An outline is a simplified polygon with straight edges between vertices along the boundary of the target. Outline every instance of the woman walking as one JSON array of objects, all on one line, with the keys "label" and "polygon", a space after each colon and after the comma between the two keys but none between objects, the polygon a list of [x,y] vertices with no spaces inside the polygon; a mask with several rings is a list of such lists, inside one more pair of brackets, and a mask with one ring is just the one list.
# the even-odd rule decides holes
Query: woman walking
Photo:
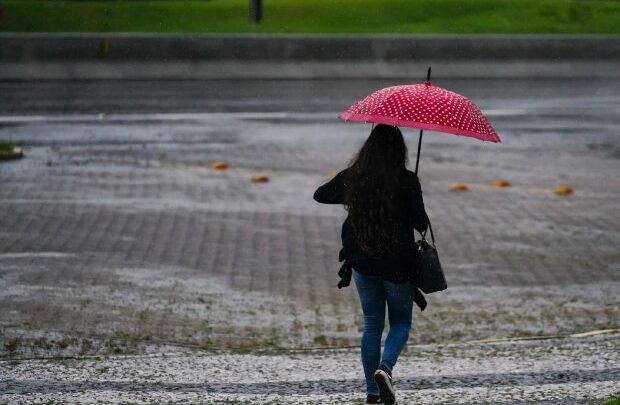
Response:
[{"label": "woman walking", "polygon": [[[348,285],[352,275],[358,292],[364,318],[364,326],[361,342],[361,358],[366,382],[367,404],[378,403],[395,404],[395,394],[392,384],[392,371],[403,348],[407,342],[412,323],[412,308],[414,300],[423,310],[425,304],[423,296],[410,281],[413,265],[414,228],[421,232],[428,227],[428,218],[424,209],[421,187],[416,174],[405,167],[408,162],[407,146],[398,127],[380,124],[374,127],[365,143],[349,163],[348,167],[340,172],[331,180],[317,189],[313,197],[317,202],[329,204],[342,204],[349,213],[342,226],[342,247],[339,261],[346,260],[339,274],[342,278],[338,288]],[[381,354],[381,340],[384,327],[386,303],[388,312],[389,331]]]}]

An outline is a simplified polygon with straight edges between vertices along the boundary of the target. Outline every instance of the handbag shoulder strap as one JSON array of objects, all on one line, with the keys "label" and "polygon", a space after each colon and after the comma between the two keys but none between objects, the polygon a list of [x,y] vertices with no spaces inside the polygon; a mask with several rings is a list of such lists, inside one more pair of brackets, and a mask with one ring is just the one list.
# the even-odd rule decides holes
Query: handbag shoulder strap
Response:
[{"label": "handbag shoulder strap", "polygon": [[[428,225],[427,229],[423,232],[420,232],[421,235],[423,240],[426,240],[426,236],[427,230],[431,229],[430,230],[432,243],[434,247],[435,245],[435,240],[430,219],[425,210],[425,214],[427,221]],[[416,170],[413,175],[417,177],[417,168],[416,166]],[[418,156],[419,154],[419,148],[418,150]],[[415,233],[415,229],[414,227],[414,231]]]},{"label": "handbag shoulder strap", "polygon": [[431,223],[430,218],[429,218],[427,213],[425,211],[425,213],[427,220],[428,225],[427,229],[424,230],[424,232],[419,232],[422,237],[423,240],[426,240],[426,235],[428,230],[430,230],[432,244],[433,244],[434,247],[436,245]]}]

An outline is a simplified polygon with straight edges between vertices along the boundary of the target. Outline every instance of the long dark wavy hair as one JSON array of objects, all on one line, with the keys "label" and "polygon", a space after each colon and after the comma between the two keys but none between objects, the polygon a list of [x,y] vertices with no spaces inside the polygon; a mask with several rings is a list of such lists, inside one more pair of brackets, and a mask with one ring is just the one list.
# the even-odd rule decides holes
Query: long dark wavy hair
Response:
[{"label": "long dark wavy hair", "polygon": [[402,203],[399,197],[399,187],[402,177],[405,173],[408,160],[408,151],[402,134],[398,127],[380,124],[374,127],[365,143],[349,162],[346,181],[347,185],[344,197],[344,207],[348,211],[357,244],[366,255],[377,258],[389,255],[396,250],[397,228]]}]

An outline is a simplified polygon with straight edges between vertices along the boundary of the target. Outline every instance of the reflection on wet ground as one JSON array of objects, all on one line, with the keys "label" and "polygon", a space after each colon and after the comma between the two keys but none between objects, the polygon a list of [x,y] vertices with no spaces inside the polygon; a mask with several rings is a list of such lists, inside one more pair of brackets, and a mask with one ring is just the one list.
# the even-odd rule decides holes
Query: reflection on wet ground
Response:
[{"label": "reflection on wet ground", "polygon": [[[338,122],[336,115],[358,98],[375,89],[393,84],[382,81],[305,82],[275,81],[216,82],[142,82],[0,83],[0,138],[24,146],[27,158],[1,165],[0,300],[5,355],[12,347],[13,354],[133,352],[157,343],[206,348],[308,347],[323,342],[332,345],[358,344],[361,316],[354,288],[336,289],[341,223],[347,213],[341,207],[316,204],[311,197],[316,187],[329,179],[330,171],[341,169],[365,140],[371,125]],[[449,342],[492,337],[565,333],[618,326],[618,288],[620,281],[619,151],[620,82],[586,81],[445,81],[438,78],[434,83],[471,97],[488,115],[504,142],[495,145],[438,133],[425,134],[420,171],[426,205],[433,222],[450,289],[430,296],[428,310],[414,313],[413,343]],[[417,131],[405,130],[411,163],[415,162]],[[571,186],[576,193],[564,198],[551,193],[556,186]],[[208,167],[212,161],[226,161],[231,169],[215,172]],[[457,182],[469,185],[468,192],[454,193],[448,188]],[[500,190],[490,186],[494,180],[508,180],[513,186]],[[250,178],[258,173],[270,176],[267,183],[251,183]]]}]

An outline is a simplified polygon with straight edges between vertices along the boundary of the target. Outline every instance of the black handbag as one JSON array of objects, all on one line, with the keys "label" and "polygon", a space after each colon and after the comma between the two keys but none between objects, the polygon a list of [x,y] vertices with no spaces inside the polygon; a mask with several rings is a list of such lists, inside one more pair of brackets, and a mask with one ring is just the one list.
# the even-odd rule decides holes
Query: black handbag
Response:
[{"label": "black handbag", "polygon": [[[425,293],[430,293],[440,291],[447,289],[447,283],[439,259],[435,243],[434,235],[430,221],[427,215],[428,227],[422,234],[422,239],[415,242],[414,263],[415,273],[413,283]],[[432,244],[425,239],[428,228],[430,231]]]}]

